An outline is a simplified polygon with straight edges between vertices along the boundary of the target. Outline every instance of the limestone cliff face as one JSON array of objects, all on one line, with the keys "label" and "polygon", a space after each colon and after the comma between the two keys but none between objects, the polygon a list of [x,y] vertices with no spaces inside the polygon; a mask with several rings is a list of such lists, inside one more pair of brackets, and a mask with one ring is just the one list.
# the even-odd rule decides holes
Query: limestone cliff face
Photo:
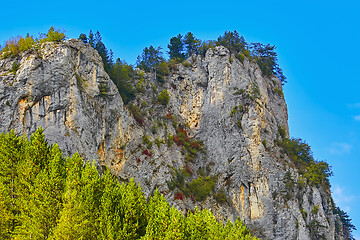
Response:
[{"label": "limestone cliff face", "polygon": [[[127,180],[132,177],[142,185],[145,194],[149,195],[158,187],[172,204],[183,210],[192,209],[196,206],[210,208],[220,220],[241,218],[260,236],[269,239],[319,239],[320,235],[327,239],[346,239],[339,232],[342,227],[333,215],[330,191],[308,186],[289,195],[284,182],[285,173],[289,171],[295,182],[299,177],[299,173],[282,154],[276,143],[279,127],[284,127],[288,133],[286,102],[283,97],[281,82],[276,78],[265,78],[256,64],[245,59],[243,63],[230,54],[226,48],[220,47],[208,50],[205,57],[195,56],[187,60],[187,64],[179,64],[166,78],[164,84],[157,83],[155,74],[145,74],[144,89],[131,104],[139,106],[137,110],[142,119],[137,121],[124,105],[116,87],[104,70],[101,59],[95,50],[79,41],[72,39],[62,43],[47,43],[37,52],[24,52],[19,57],[0,60],[0,130],[4,132],[14,129],[19,133],[29,135],[41,126],[49,142],[59,144],[66,155],[78,152],[86,159],[94,160],[100,165],[107,166],[121,180]],[[175,198],[176,190],[171,191],[167,183],[173,178],[174,169],[185,168],[192,174],[190,180],[204,174],[216,178],[213,192],[203,201],[188,197],[182,199]],[[180,127],[189,137],[203,142],[204,150],[190,159],[186,159],[186,149],[172,142]],[[164,88],[170,93],[170,103],[166,106],[157,103],[156,96]],[[214,196],[218,192],[222,192],[227,200],[221,202]],[[19,63],[19,69],[10,72],[14,62]]]}]

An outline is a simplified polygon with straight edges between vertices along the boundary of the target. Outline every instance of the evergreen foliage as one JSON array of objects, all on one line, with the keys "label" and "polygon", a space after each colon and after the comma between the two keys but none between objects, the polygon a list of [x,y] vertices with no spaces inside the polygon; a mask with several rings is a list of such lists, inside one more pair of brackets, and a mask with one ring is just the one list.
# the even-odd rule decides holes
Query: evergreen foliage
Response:
[{"label": "evergreen foliage", "polygon": [[159,103],[163,105],[167,105],[169,103],[170,97],[170,96],[167,90],[165,89],[163,90],[159,93],[159,94],[157,99]]},{"label": "evergreen foliage", "polygon": [[340,220],[344,226],[346,226],[350,231],[351,233],[353,230],[357,230],[355,226],[350,222],[353,221],[349,218],[348,214],[339,208],[340,207],[335,206],[333,210],[333,213],[339,216]]},{"label": "evergreen foliage", "polygon": [[136,91],[134,87],[134,78],[136,78],[137,74],[132,67],[124,62],[123,62],[118,58],[116,61],[116,63],[112,65],[111,71],[108,73],[113,81],[117,87],[124,103],[127,104],[133,99],[135,98],[135,93]]},{"label": "evergreen foliage", "polygon": [[254,239],[244,225],[237,220],[234,224],[229,222],[224,226],[216,220],[213,214],[208,210],[188,212],[186,219],[180,211],[170,206],[162,194],[156,190],[153,196],[147,201],[139,186],[131,179],[129,183],[120,184],[118,180],[107,170],[100,176],[95,165],[84,161],[78,154],[65,158],[56,144],[50,145],[46,142],[41,127],[28,139],[22,136],[18,137],[13,131],[7,134],[0,134],[0,238],[5,239],[130,239],[207,239],[211,238],[224,239]]},{"label": "evergreen foliage", "polygon": [[283,74],[283,70],[279,67],[278,63],[277,54],[275,51],[276,47],[269,44],[265,45],[260,43],[252,43],[252,54],[254,57],[264,76],[271,76],[273,75],[279,78],[279,79],[282,83],[286,83],[286,78]]},{"label": "evergreen foliage", "polygon": [[185,54],[183,53],[184,47],[184,45],[183,36],[180,34],[177,35],[179,36],[173,37],[170,40],[170,44],[168,44],[169,52],[168,51],[170,58],[175,59],[179,59],[180,63],[183,60],[185,60]]},{"label": "evergreen foliage", "polygon": [[187,58],[191,56],[192,54],[196,54],[199,47],[200,42],[201,41],[196,38],[195,38],[191,32],[189,32],[185,35],[184,40],[184,46],[186,50],[186,56]]},{"label": "evergreen foliage", "polygon": [[308,182],[311,186],[321,186],[328,189],[330,188],[330,183],[328,178],[332,175],[331,167],[326,162],[322,161],[318,161],[314,160],[311,150],[310,146],[299,138],[292,138],[290,139],[285,137],[285,133],[282,128],[279,128],[279,132],[282,137],[284,136],[284,140],[278,140],[277,143],[282,149],[282,152],[288,155],[292,162],[299,170],[299,171]]},{"label": "evergreen foliage", "polygon": [[161,62],[162,62],[166,59],[163,58],[162,48],[160,46],[156,48],[151,45],[150,47],[146,47],[144,48],[142,53],[140,57],[139,55],[137,61],[137,66],[141,69],[148,72],[151,70],[152,70],[156,71]]},{"label": "evergreen foliage", "polygon": [[233,32],[229,31],[225,31],[224,35],[219,37],[216,43],[216,45],[220,46],[220,45],[225,47],[229,49],[231,53],[236,54],[237,54],[244,51],[246,49],[247,45],[247,44],[243,36],[240,37],[237,31],[236,30]]}]

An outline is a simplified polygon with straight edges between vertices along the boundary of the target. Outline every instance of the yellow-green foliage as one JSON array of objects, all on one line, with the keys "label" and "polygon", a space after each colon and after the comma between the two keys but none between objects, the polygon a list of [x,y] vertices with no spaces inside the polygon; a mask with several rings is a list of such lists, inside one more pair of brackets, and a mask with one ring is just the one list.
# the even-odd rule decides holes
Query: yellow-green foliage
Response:
[{"label": "yellow-green foliage", "polygon": [[284,97],[284,95],[283,90],[278,88],[277,86],[275,89],[274,87],[274,93],[278,94],[279,96]]},{"label": "yellow-green foliage", "polygon": [[163,90],[159,93],[159,94],[157,99],[159,103],[164,104],[162,105],[167,105],[169,103],[170,97],[170,96],[167,90],[165,89]]},{"label": "yellow-green foliage", "polygon": [[235,56],[235,57],[240,60],[241,63],[243,63],[245,58],[245,55],[242,53],[238,54]]},{"label": "yellow-green foliage", "polygon": [[0,56],[4,58],[11,56],[15,56],[19,54],[20,52],[28,50],[33,48],[35,44],[39,43],[50,42],[59,42],[64,40],[66,36],[65,35],[61,30],[56,30],[52,27],[51,27],[46,35],[44,34],[40,34],[40,37],[34,41],[34,37],[29,35],[29,34],[24,38],[20,36],[10,38],[6,43],[6,44],[0,52]]},{"label": "yellow-green foliage", "polygon": [[[296,138],[288,139],[290,138],[285,138],[282,140],[278,140],[277,143],[282,149],[282,152],[288,155],[294,165],[298,168],[300,172],[310,185],[315,186],[320,186],[328,188],[330,187],[329,178],[332,174],[331,168],[326,162],[320,161],[314,161],[310,146],[300,139]],[[280,135],[283,135],[283,132],[281,131]]]},{"label": "yellow-green foliage", "polygon": [[108,97],[108,93],[110,89],[109,88],[107,84],[108,83],[101,83],[98,85],[99,91],[99,96],[104,97]]},{"label": "yellow-green foliage", "polygon": [[55,30],[52,26],[48,31],[45,38],[40,39],[40,43],[47,42],[60,42],[64,40],[66,36],[65,35],[61,30]]},{"label": "yellow-green foliage", "polygon": [[152,147],[153,142],[150,140],[149,136],[145,135],[142,137],[143,144],[147,145],[147,146],[150,150]]},{"label": "yellow-green foliage", "polygon": [[[67,239],[111,239],[115,240],[152,239],[182,239],[186,240],[195,239],[254,239],[244,225],[238,220],[234,223],[228,222],[225,226],[217,221],[212,213],[208,209],[190,211],[185,218],[181,211],[171,207],[164,197],[157,189],[153,196],[147,201],[139,186],[132,179],[127,183],[122,183],[107,170],[100,176],[95,165],[85,161],[77,154],[64,158],[62,152],[56,144],[50,145],[46,142],[42,129],[38,129],[29,139],[25,137],[18,137],[14,132],[0,135],[0,239],[50,239],[54,240]],[[211,188],[212,184],[206,183],[204,188]],[[204,183],[209,180],[201,179]]]}]

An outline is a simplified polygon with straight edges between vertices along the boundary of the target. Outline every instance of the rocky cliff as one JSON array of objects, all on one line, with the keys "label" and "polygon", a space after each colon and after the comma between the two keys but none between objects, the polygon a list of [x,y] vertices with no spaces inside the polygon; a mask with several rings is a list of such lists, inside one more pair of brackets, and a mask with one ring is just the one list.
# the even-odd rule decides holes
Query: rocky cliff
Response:
[{"label": "rocky cliff", "polygon": [[[257,235],[269,239],[347,239],[340,221],[333,214],[333,204],[329,189],[308,185],[300,187],[296,184],[302,177],[287,155],[283,153],[277,143],[280,138],[279,129],[288,135],[287,110],[280,81],[274,77],[264,77],[256,63],[246,59],[242,62],[221,46],[208,50],[205,56],[193,56],[184,63],[176,65],[165,78],[164,84],[156,80],[156,73],[146,73],[142,82],[136,82],[142,89],[128,106],[124,105],[116,87],[104,70],[101,58],[94,49],[78,40],[71,39],[61,43],[45,43],[38,51],[26,51],[15,57],[0,60],[0,131],[6,132],[13,128],[19,133],[29,135],[41,126],[49,142],[57,142],[66,155],[78,152],[86,159],[94,160],[100,166],[107,166],[121,180],[128,180],[132,177],[141,184],[146,195],[151,194],[157,187],[172,204],[185,212],[197,206],[210,208],[220,220],[242,218]],[[165,88],[171,97],[168,104],[159,104],[158,95]],[[289,178],[295,187],[289,188]],[[206,184],[196,189],[198,182]]]}]

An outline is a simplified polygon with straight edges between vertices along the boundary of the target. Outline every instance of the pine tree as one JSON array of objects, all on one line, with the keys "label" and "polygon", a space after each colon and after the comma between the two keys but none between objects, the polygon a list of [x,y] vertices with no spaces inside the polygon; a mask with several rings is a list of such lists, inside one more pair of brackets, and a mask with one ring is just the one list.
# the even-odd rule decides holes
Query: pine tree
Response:
[{"label": "pine tree", "polygon": [[169,52],[170,59],[179,59],[177,60],[181,62],[185,59],[185,54],[183,53],[184,47],[183,39],[181,34],[179,34],[179,35],[170,39],[170,44],[168,44]]},{"label": "pine tree", "polygon": [[233,224],[232,222],[228,220],[224,228],[223,229],[222,235],[222,239],[227,240],[239,239],[240,240],[255,240],[258,238],[251,236],[250,232],[238,217],[237,219]]},{"label": "pine tree", "polygon": [[83,161],[78,154],[74,154],[71,158],[67,158],[66,162],[66,166],[67,176],[63,197],[63,207],[60,212],[59,217],[59,223],[53,231],[53,235],[49,239],[93,239],[86,237],[92,236],[92,229],[97,226],[93,226],[91,220],[88,219],[88,215],[86,203],[82,201],[81,192],[85,182],[82,178],[83,173]]},{"label": "pine tree", "polygon": [[236,30],[233,32],[229,31],[225,31],[225,32],[224,36],[220,36],[218,39],[216,44],[219,46],[220,45],[225,47],[229,49],[231,53],[236,54],[245,50],[247,46],[247,44],[243,36],[240,37],[237,31]]},{"label": "pine tree", "polygon": [[156,190],[153,197],[150,200],[148,206],[148,211],[149,217],[148,224],[146,230],[146,235],[141,239],[184,239],[184,229],[183,218],[182,214],[176,209],[170,208],[169,204],[163,196]]},{"label": "pine tree", "polygon": [[185,238],[193,240],[218,239],[222,239],[222,227],[219,222],[216,221],[215,216],[211,212],[211,211],[206,209],[201,211],[197,208],[195,208],[193,214],[190,210],[185,221]]},{"label": "pine tree", "polygon": [[88,41],[86,34],[82,33],[80,34],[78,39],[81,40],[86,44]]},{"label": "pine tree", "polygon": [[162,48],[160,46],[156,48],[151,45],[150,47],[146,47],[144,48],[141,56],[138,56],[137,63],[137,67],[145,71],[149,71],[151,70],[156,71],[160,63],[164,61],[162,50]]},{"label": "pine tree", "polygon": [[117,230],[120,232],[120,239],[138,239],[145,234],[147,223],[147,207],[146,200],[140,188],[135,182],[132,178],[128,184],[122,184],[120,188],[121,198],[120,204],[121,208],[120,214],[122,221],[121,228]]},{"label": "pine tree", "polygon": [[194,37],[192,33],[190,32],[189,32],[185,35],[184,40],[184,45],[186,49],[186,57],[189,57],[193,54],[198,52],[199,44],[200,46],[200,41]]},{"label": "pine tree", "polygon": [[88,42],[90,45],[91,46],[94,48],[95,48],[95,44],[97,44],[95,42],[94,35],[91,29],[89,32],[88,38]]},{"label": "pine tree", "polygon": [[103,194],[101,198],[101,202],[99,216],[99,221],[100,239],[120,239],[121,234],[122,233],[118,230],[122,228],[122,224],[124,217],[122,214],[121,197],[121,191],[120,184],[116,178],[107,170],[103,176],[102,175],[104,189],[103,190]]},{"label": "pine tree", "polygon": [[30,238],[45,239],[51,234],[52,229],[57,223],[58,215],[62,202],[61,197],[63,189],[63,183],[65,179],[65,169],[61,151],[57,145],[49,146],[45,140],[41,127],[30,137],[30,141],[26,142],[23,154],[23,160],[19,168],[20,171],[19,176],[19,190],[18,202],[20,211],[18,218],[20,224],[16,229],[15,234],[18,239]]},{"label": "pine tree", "polygon": [[17,218],[19,213],[18,200],[18,165],[23,157],[22,153],[23,147],[23,141],[24,141],[22,137],[17,137],[13,129],[9,134],[0,134],[0,239],[8,239],[19,224]]}]

